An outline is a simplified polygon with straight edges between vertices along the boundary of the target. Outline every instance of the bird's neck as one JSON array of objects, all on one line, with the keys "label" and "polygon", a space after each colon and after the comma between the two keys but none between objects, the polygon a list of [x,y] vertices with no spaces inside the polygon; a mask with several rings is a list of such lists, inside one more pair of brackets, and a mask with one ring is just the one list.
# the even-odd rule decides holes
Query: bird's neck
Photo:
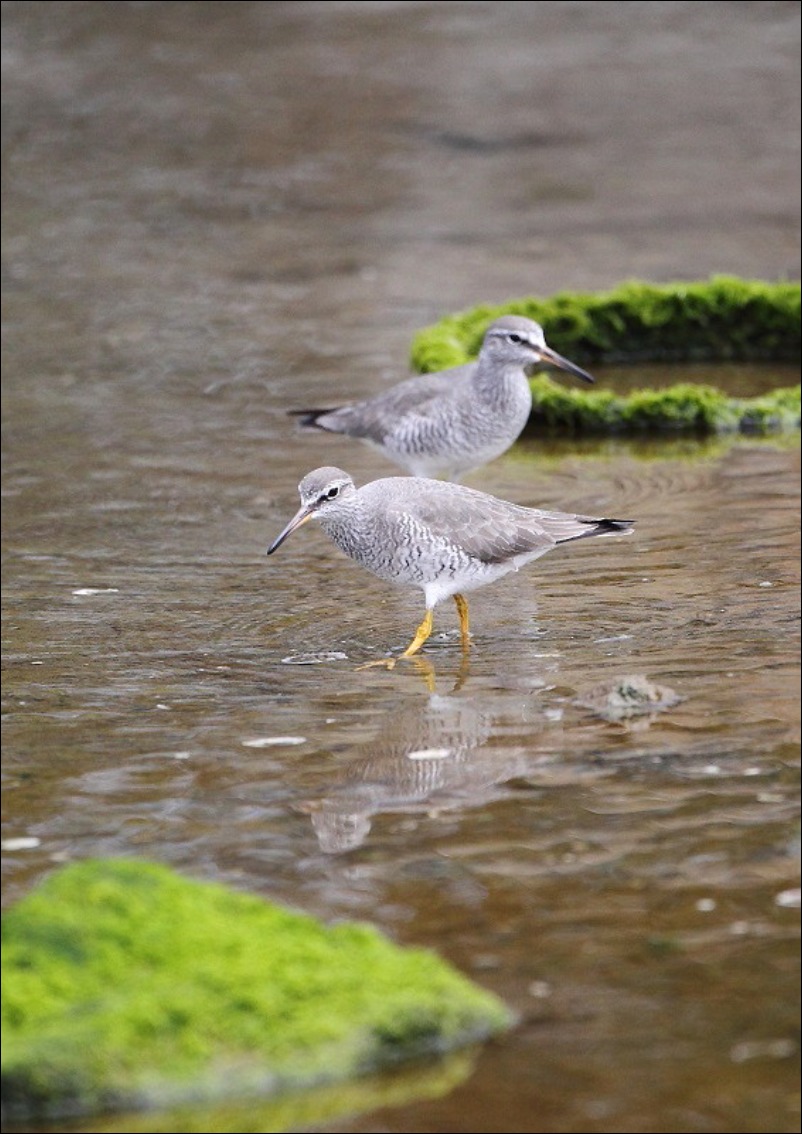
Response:
[{"label": "bird's neck", "polygon": [[336,509],[329,509],[326,514],[318,517],[320,523],[329,538],[345,553],[355,557],[355,549],[360,546],[371,526],[362,502],[357,494],[353,494],[346,502],[339,502]]},{"label": "bird's neck", "polygon": [[473,376],[472,385],[477,396],[490,405],[502,405],[513,404],[531,398],[528,379],[522,367],[518,364],[511,364],[501,368],[483,365],[479,362]]}]

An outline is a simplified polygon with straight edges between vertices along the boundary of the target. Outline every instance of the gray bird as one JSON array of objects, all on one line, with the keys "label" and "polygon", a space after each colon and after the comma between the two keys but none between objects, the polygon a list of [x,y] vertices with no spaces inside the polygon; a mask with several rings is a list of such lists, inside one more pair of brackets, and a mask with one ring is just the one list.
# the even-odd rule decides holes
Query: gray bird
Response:
[{"label": "gray bird", "polygon": [[[379,577],[393,583],[422,588],[427,612],[401,659],[414,656],[432,633],[434,607],[445,598],[453,597],[458,610],[463,649],[469,646],[468,604],[463,594],[488,584],[521,567],[560,544],[587,537],[631,532],[634,521],[599,518],[523,507],[458,484],[420,477],[395,477],[379,479],[357,488],[351,476],[337,467],[321,467],[305,475],[298,487],[302,506],[269,547],[266,553],[271,556],[293,531],[313,517],[319,520],[325,532],[342,551]],[[397,658],[367,663],[392,668]]]},{"label": "gray bird", "polygon": [[337,408],[292,410],[302,425],[363,440],[378,449],[387,459],[416,476],[440,477],[453,480],[501,455],[515,442],[528,420],[532,403],[528,372],[541,364],[556,366],[592,384],[592,376],[547,346],[541,325],[521,316],[508,315],[495,320],[487,329],[477,361],[444,371],[413,377],[370,399]]}]

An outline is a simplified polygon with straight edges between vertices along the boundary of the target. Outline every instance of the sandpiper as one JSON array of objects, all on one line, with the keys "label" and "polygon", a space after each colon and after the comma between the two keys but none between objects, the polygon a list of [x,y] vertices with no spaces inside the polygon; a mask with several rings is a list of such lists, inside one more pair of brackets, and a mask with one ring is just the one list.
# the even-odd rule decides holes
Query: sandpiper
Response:
[{"label": "sandpiper", "polygon": [[528,373],[542,364],[557,367],[591,383],[594,377],[550,348],[540,325],[522,316],[508,315],[495,320],[487,329],[477,360],[460,367],[413,377],[370,399],[332,409],[291,410],[303,426],[360,439],[376,447],[389,460],[413,475],[453,480],[501,455],[516,441],[530,416],[532,399]]},{"label": "sandpiper", "polygon": [[[337,467],[321,467],[307,474],[299,483],[300,508],[267,550],[272,555],[293,531],[314,517],[341,550],[377,576],[392,583],[418,587],[424,592],[426,613],[411,642],[399,657],[408,658],[417,653],[432,633],[434,607],[445,598],[453,597],[458,610],[463,648],[469,645],[468,604],[463,594],[488,584],[536,559],[559,544],[593,536],[630,533],[635,521],[593,517],[524,507],[455,483],[420,477],[394,477],[378,479],[357,488],[351,476]],[[388,658],[367,664],[393,667],[398,659]]]}]

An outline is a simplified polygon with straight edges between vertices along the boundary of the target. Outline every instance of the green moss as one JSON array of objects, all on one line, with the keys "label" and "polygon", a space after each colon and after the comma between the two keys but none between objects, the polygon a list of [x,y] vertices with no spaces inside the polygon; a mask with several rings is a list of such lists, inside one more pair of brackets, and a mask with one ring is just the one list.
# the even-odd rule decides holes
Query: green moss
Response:
[{"label": "green moss", "polygon": [[[522,314],[544,325],[551,347],[585,366],[603,362],[796,361],[800,356],[800,284],[751,281],[728,277],[715,277],[705,282],[656,285],[633,281],[604,294],[561,293],[544,300],[523,298],[498,307],[482,306],[447,318],[417,334],[412,346],[412,365],[422,373],[457,366],[476,356],[488,323],[504,313]],[[540,377],[532,381],[534,404],[528,428],[568,433],[632,433],[666,431],[766,433],[800,428],[800,390],[797,386],[754,398],[733,398],[710,386],[682,383],[661,390],[643,389],[622,396],[600,389],[589,391],[566,389]]]},{"label": "green moss", "polygon": [[800,387],[779,389],[755,398],[733,398],[711,386],[681,383],[662,389],[637,390],[628,395],[619,395],[603,390],[584,391],[566,388],[542,376],[532,380],[533,404],[527,430],[581,434],[606,433],[679,432],[714,433],[765,433],[798,429],[800,425]]},{"label": "green moss", "polygon": [[504,313],[522,314],[544,325],[550,345],[580,363],[635,361],[796,361],[800,356],[800,287],[799,283],[755,281],[719,276],[706,281],[657,285],[631,280],[606,293],[559,293],[547,299],[522,298],[500,306],[482,306],[447,318],[417,334],[412,346],[412,364],[419,371],[428,372],[462,364],[477,354],[487,324]]},{"label": "green moss", "polygon": [[398,948],[369,925],[347,922],[328,928],[310,917],[218,885],[187,880],[158,865],[122,860],[84,862],[54,874],[3,917],[3,1099],[8,1113],[22,1115],[86,1113],[195,1098],[273,1091],[362,1074],[393,1062],[463,1045],[510,1025],[511,1014],[496,998],[471,983],[429,950]]}]

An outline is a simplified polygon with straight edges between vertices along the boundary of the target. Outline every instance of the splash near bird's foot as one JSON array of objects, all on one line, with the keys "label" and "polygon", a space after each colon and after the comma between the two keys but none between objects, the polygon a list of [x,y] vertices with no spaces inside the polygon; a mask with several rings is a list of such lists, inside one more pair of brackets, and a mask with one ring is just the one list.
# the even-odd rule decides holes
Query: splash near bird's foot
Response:
[{"label": "splash near bird's foot", "polygon": [[416,654],[431,635],[433,626],[433,610],[429,609],[418,628],[412,641],[405,651],[396,658],[382,659],[371,662],[359,667],[361,669],[382,666],[389,670],[394,668],[398,660],[409,658]]}]

